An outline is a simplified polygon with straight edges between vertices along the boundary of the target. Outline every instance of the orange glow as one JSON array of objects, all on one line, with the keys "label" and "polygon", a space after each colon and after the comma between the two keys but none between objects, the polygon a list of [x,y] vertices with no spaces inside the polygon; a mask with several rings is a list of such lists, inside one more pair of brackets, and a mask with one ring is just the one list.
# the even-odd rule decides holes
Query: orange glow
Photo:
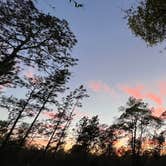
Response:
[{"label": "orange glow", "polygon": [[114,145],[117,149],[123,146],[127,146],[127,144],[128,138],[122,138],[124,139],[117,140],[114,144]]}]

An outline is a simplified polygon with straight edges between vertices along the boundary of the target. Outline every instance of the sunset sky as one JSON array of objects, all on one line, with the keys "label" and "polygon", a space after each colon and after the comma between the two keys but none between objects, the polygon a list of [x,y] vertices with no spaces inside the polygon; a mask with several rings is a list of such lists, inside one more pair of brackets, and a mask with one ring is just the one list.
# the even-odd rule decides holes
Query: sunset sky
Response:
[{"label": "sunset sky", "polygon": [[[162,44],[152,48],[147,46],[144,41],[134,36],[128,27],[125,19],[124,18],[125,15],[123,11],[133,4],[135,0],[85,0],[83,8],[76,9],[66,2],[67,0],[41,0],[37,2],[37,6],[44,11],[48,11],[53,15],[67,20],[78,41],[77,45],[73,50],[72,55],[79,59],[79,64],[72,69],[73,73],[70,83],[71,88],[77,87],[81,84],[85,85],[89,93],[90,97],[83,102],[83,108],[79,109],[79,115],[99,115],[101,121],[110,124],[113,119],[119,115],[118,107],[125,104],[129,96],[134,96],[138,98],[143,98],[152,106],[156,108],[155,114],[159,115],[161,111],[166,108],[165,100],[166,98],[166,79],[165,75],[166,69],[166,58]],[[51,8],[49,4],[54,4],[55,8]]]}]

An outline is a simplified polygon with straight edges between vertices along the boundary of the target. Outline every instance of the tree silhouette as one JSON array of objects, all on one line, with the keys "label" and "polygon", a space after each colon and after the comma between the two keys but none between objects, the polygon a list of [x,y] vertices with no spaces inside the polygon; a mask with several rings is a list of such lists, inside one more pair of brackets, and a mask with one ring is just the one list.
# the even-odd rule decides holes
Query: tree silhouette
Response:
[{"label": "tree silhouette", "polygon": [[118,137],[116,133],[117,128],[115,124],[114,124],[110,126],[104,125],[100,125],[100,129],[99,140],[98,144],[100,148],[99,150],[100,152],[101,153],[106,156],[111,156],[115,155],[115,149],[114,144],[118,139]]},{"label": "tree silhouette", "polygon": [[75,149],[73,148],[78,148],[82,151],[81,152],[85,153],[89,153],[92,149],[92,147],[94,147],[95,142],[96,144],[96,139],[98,139],[99,135],[99,121],[98,116],[93,116],[91,119],[86,117],[84,117],[80,120],[78,125],[77,126],[77,131],[76,129],[77,134],[76,139],[76,146],[72,148]]},{"label": "tree silhouette", "polygon": [[54,117],[52,122],[54,127],[48,142],[45,148],[45,153],[49,148],[51,143],[56,143],[56,145],[57,146],[53,147],[55,153],[63,143],[63,141],[66,136],[66,132],[69,127],[74,115],[74,110],[75,112],[76,107],[81,107],[81,102],[80,102],[84,97],[88,97],[88,94],[87,96],[86,91],[82,85],[78,88],[76,88],[72,93],[71,91],[69,95],[67,95],[67,97],[62,99],[62,104],[59,103],[58,106],[58,112],[55,116],[55,120]]},{"label": "tree silhouette", "polygon": [[76,59],[71,57],[70,52],[73,47],[76,43],[75,35],[70,31],[67,21],[58,19],[57,17],[42,13],[34,5],[33,0],[18,0],[4,1],[0,0],[0,17],[1,21],[0,26],[0,54],[0,85],[8,85],[15,81],[21,76],[18,74],[23,72],[23,68],[20,66],[30,66],[34,68],[43,72],[50,73],[56,69],[63,66],[71,66],[76,64]]},{"label": "tree silhouette", "polygon": [[57,99],[58,93],[61,93],[65,91],[66,90],[65,83],[68,81],[70,74],[68,70],[57,70],[59,71],[55,71],[54,74],[51,75],[45,78],[45,79],[42,83],[39,91],[33,96],[36,100],[37,103],[40,103],[40,105],[37,111],[37,113],[31,124],[25,134],[23,138],[20,143],[22,146],[25,141],[37,120],[39,116],[43,110],[47,110],[46,104],[57,104]]},{"label": "tree silhouette", "polygon": [[83,4],[78,2],[79,1],[73,0],[67,0],[74,5],[74,7],[78,8],[83,7]]},{"label": "tree silhouette", "polygon": [[18,99],[13,97],[9,97],[3,96],[1,98],[1,104],[0,106],[4,108],[7,108],[9,112],[9,123],[11,126],[11,127],[5,138],[1,147],[2,148],[6,145],[9,140],[11,135],[12,135],[13,131],[15,128],[20,119],[24,116],[33,116],[32,113],[33,112],[37,109],[38,105],[38,104],[31,103],[32,100],[34,100],[34,94],[39,90],[40,84],[39,79],[41,82],[41,78],[37,77],[39,78],[36,77],[36,80],[34,77],[33,79],[29,78],[26,79],[26,83],[24,80],[24,88],[25,86],[28,90],[27,94],[25,99]]},{"label": "tree silhouette", "polygon": [[5,121],[0,120],[0,142],[2,142],[8,130],[8,123],[9,122]]},{"label": "tree silhouette", "polygon": [[141,99],[137,99],[132,97],[130,97],[127,103],[127,108],[125,107],[121,107],[121,111],[123,111],[122,115],[118,118],[118,124],[121,130],[122,129],[128,133],[129,143],[132,153],[133,161],[133,165],[136,165],[137,163],[136,158],[141,155],[140,154],[142,146],[143,139],[146,135],[147,137],[148,132],[151,132],[157,128],[160,128],[162,124],[162,120],[159,118],[155,117],[152,115],[152,111],[148,108],[148,105],[144,103]]},{"label": "tree silhouette", "polygon": [[128,10],[127,9],[127,14],[128,24],[132,31],[135,35],[140,37],[151,46],[159,43],[165,40],[166,38],[166,14],[166,1],[164,0],[141,0],[136,8],[133,7]]},{"label": "tree silhouette", "polygon": [[70,106],[71,106],[69,110],[68,117],[67,117],[65,126],[63,127],[58,140],[56,145],[54,149],[55,152],[57,152],[59,148],[64,142],[64,140],[67,134],[67,131],[69,128],[74,116],[75,116],[75,109],[78,107],[82,107],[82,103],[81,102],[85,97],[89,97],[87,93],[85,88],[84,88],[82,84],[81,86],[73,91],[70,95],[71,97],[69,103],[70,101]]},{"label": "tree silhouette", "polygon": [[156,144],[157,143],[156,147],[154,147],[153,152],[154,150],[153,154],[156,156],[160,156],[162,152],[163,148],[162,149],[163,145],[164,141],[165,143],[165,131],[160,132],[159,134],[155,133],[154,137],[153,135],[153,140]]}]

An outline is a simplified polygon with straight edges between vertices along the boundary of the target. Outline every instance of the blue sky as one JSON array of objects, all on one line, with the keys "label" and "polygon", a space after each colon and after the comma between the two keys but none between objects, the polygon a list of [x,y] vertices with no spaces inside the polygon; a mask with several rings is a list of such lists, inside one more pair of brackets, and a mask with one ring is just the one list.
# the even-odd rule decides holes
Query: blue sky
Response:
[{"label": "blue sky", "polygon": [[[70,83],[71,88],[77,87],[81,84],[85,85],[89,93],[90,97],[83,102],[83,107],[79,111],[86,115],[99,115],[102,122],[111,123],[115,116],[119,115],[118,107],[125,104],[130,95],[135,95],[135,97],[144,97],[146,101],[156,108],[165,109],[165,105],[164,105],[166,93],[163,87],[166,83],[165,70],[166,72],[166,56],[164,56],[165,52],[161,53],[159,51],[163,49],[162,44],[152,48],[147,46],[145,42],[139,38],[136,38],[128,27],[125,19],[123,10],[134,4],[135,0],[85,0],[83,8],[76,9],[65,0],[39,0],[37,3],[38,8],[44,11],[49,11],[49,13],[63,19],[67,20],[71,29],[74,33],[78,41],[77,46],[72,50],[72,55],[79,59],[79,64],[72,69],[73,73]],[[55,8],[51,8],[49,4],[52,4]]]},{"label": "blue sky", "polygon": [[[90,97],[84,103],[83,107],[80,111],[93,115],[98,114],[103,122],[111,123],[114,117],[119,114],[118,107],[125,104],[129,96],[135,94],[124,90],[126,88],[133,88],[134,90],[138,90],[141,96],[145,96],[145,100],[155,107],[160,107],[159,103],[153,97],[161,98],[164,102],[164,95],[160,95],[159,88],[161,92],[160,83],[165,84],[166,58],[163,53],[159,51],[163,49],[162,45],[151,48],[147,46],[143,40],[134,36],[128,27],[125,19],[123,10],[134,4],[135,0],[89,0],[81,1],[85,4],[83,8],[76,9],[65,0],[58,0],[54,1],[50,0],[41,0],[37,5],[41,10],[48,11],[53,15],[67,20],[78,41],[77,45],[73,50],[72,54],[78,58],[79,58],[79,64],[73,69],[73,76],[71,80],[71,87],[76,87],[81,84],[86,85]],[[112,95],[101,87],[103,84],[112,90],[117,95]],[[96,91],[88,85],[93,83],[98,83],[100,88]],[[51,4],[56,8],[52,9],[49,4]],[[165,107],[163,102],[161,107]],[[139,89],[138,86],[144,86]],[[126,87],[121,88],[122,86]]]}]

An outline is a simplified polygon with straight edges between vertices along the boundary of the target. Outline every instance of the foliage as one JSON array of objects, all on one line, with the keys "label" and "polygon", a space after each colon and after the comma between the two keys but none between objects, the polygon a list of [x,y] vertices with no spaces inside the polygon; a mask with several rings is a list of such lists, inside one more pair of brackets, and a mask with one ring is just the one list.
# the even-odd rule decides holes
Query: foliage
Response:
[{"label": "foliage", "polygon": [[[149,109],[147,104],[146,104],[141,100],[131,97],[127,103],[127,108],[123,107],[120,109],[124,112],[122,114],[118,119],[118,124],[120,128],[121,129],[128,133],[129,141],[130,146],[131,146],[133,156],[134,155],[140,155],[141,150],[142,146],[142,142],[145,136],[145,139],[148,135],[149,134],[155,130],[160,128],[162,124],[162,120],[159,118],[155,117],[152,115],[152,111]],[[151,130],[149,128],[150,126]],[[152,129],[153,126],[153,131]]]},{"label": "foliage", "polygon": [[99,130],[100,128],[99,136],[98,145],[100,150],[99,153],[104,155],[105,156],[114,156],[116,152],[115,151],[115,147],[114,145],[118,139],[118,136],[116,130],[117,132],[117,128],[116,125],[106,126],[108,125],[102,124],[104,125],[100,125]]},{"label": "foliage", "polygon": [[60,146],[64,144],[64,140],[67,134],[67,131],[70,126],[72,120],[74,116],[75,109],[82,106],[81,101],[84,98],[89,96],[86,94],[86,90],[82,85],[78,88],[77,88],[64,98],[62,98],[62,103],[58,103],[57,105],[58,113],[55,114],[49,121],[53,128],[52,132],[47,133],[51,135],[47,144],[45,148],[45,152],[47,151],[51,143],[56,143],[56,146],[52,148],[56,152],[59,148]]},{"label": "foliage", "polygon": [[140,37],[151,46],[160,43],[166,39],[166,1],[164,0],[142,0],[138,3],[137,7],[132,7],[128,10],[127,11],[127,16],[128,24],[130,28],[135,35]]},{"label": "foliage", "polygon": [[23,69],[30,66],[35,69],[43,72],[50,73],[56,69],[69,66],[76,64],[76,59],[71,57],[70,52],[73,47],[77,42],[74,35],[70,30],[67,21],[58,19],[57,17],[42,13],[35,7],[32,0],[10,0],[5,1],[1,0],[0,3],[0,17],[1,21],[0,26],[0,48],[1,52],[0,59],[0,85],[7,85],[12,83],[12,80],[16,81],[15,80],[20,77],[19,72],[23,73]]},{"label": "foliage", "polygon": [[83,117],[79,122],[77,130],[76,129],[77,134],[76,141],[76,145],[80,145],[82,149],[83,152],[90,152],[94,146],[97,138],[98,138],[99,134],[99,121],[98,116],[95,116],[90,119],[87,117]]},{"label": "foliage", "polygon": [[83,4],[78,2],[79,1],[73,0],[67,0],[74,5],[74,7],[78,8],[83,7]]}]

